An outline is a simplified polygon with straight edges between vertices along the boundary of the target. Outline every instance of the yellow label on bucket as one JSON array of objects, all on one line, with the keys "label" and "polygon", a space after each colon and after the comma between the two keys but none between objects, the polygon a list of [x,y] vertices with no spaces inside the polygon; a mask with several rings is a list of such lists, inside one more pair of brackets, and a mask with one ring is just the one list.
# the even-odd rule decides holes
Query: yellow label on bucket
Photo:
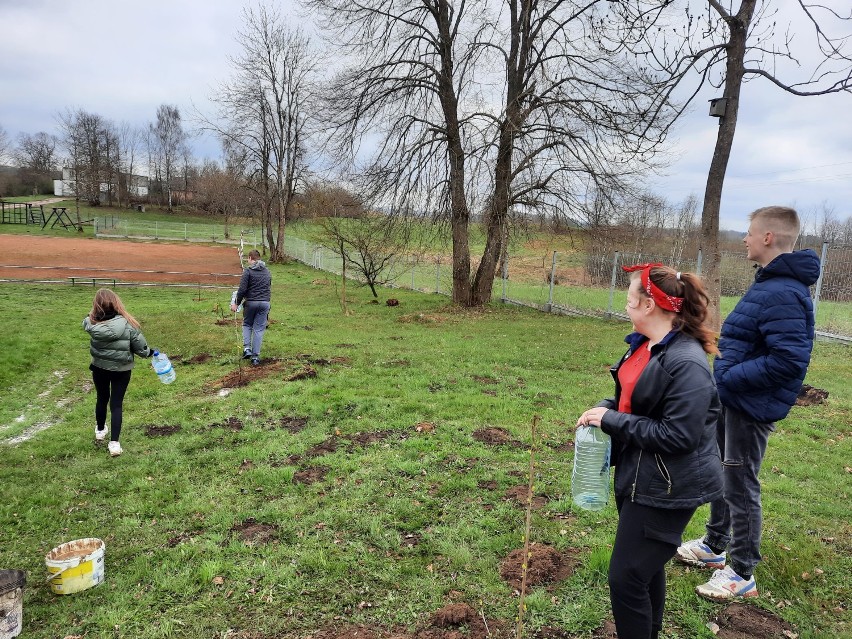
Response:
[{"label": "yellow label on bucket", "polygon": [[[81,563],[79,566],[65,570],[61,575],[50,581],[53,583],[60,583],[63,579],[67,580],[75,577],[79,577],[93,572],[94,569],[92,560]],[[55,573],[60,572],[60,569],[51,567],[48,571]]]}]

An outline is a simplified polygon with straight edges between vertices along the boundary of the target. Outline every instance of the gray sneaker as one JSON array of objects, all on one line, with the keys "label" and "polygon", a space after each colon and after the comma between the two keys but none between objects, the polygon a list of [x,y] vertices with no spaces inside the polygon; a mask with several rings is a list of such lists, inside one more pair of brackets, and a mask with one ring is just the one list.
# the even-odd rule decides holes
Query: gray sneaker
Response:
[{"label": "gray sneaker", "polygon": [[680,562],[689,565],[701,568],[714,569],[720,569],[725,567],[726,561],[726,557],[725,553],[717,554],[711,550],[709,546],[703,542],[703,539],[697,539],[686,542],[677,548],[675,559]]}]

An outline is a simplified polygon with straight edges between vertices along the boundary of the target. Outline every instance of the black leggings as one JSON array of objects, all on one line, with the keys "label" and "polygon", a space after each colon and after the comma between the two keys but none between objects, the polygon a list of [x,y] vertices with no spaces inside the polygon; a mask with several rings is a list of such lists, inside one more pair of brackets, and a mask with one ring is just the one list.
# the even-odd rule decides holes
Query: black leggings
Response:
[{"label": "black leggings", "polygon": [[122,424],[123,400],[130,381],[132,371],[110,371],[91,365],[92,377],[97,393],[95,412],[96,422],[99,431],[105,427],[108,404],[110,411],[110,441],[119,441]]},{"label": "black leggings", "polygon": [[665,565],[674,555],[681,542],[681,535],[696,509],[666,509],[644,506],[625,500],[618,500],[619,522],[609,569],[610,600],[619,639],[656,639],[662,627],[666,588]]}]

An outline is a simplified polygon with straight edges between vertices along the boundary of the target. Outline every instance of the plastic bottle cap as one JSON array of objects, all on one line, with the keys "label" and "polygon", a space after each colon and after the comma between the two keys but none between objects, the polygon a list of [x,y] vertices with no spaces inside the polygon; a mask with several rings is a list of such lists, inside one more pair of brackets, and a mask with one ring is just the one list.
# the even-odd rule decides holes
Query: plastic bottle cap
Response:
[{"label": "plastic bottle cap", "polygon": [[153,352],[153,356],[158,356],[160,354],[158,350],[154,350]]}]

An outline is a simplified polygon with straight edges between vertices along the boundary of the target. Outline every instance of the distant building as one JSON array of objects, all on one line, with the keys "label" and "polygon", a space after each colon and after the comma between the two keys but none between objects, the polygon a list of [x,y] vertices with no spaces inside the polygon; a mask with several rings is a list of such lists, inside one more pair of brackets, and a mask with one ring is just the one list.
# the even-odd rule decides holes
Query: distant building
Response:
[{"label": "distant building", "polygon": [[[105,182],[100,184],[100,198],[102,202],[106,201],[111,190],[115,195],[127,193],[133,198],[144,198],[148,196],[149,188],[149,180],[147,176],[119,173],[118,184],[111,185]],[[62,170],[62,179],[54,180],[54,195],[61,197],[75,197],[77,192],[73,169],[64,166]]]}]

